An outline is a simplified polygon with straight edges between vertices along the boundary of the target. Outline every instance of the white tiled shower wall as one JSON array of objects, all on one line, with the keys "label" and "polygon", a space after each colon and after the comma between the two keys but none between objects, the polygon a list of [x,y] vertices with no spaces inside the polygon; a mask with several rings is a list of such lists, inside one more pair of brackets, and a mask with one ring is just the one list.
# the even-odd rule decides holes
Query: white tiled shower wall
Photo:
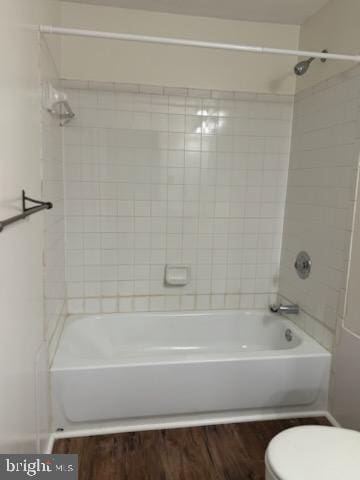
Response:
[{"label": "white tiled shower wall", "polygon": [[56,339],[61,329],[62,324],[67,314],[66,288],[65,277],[65,233],[64,200],[63,135],[63,130],[60,126],[58,119],[52,117],[47,110],[45,91],[49,82],[54,88],[61,88],[57,70],[46,42],[41,42],[41,77],[42,99],[41,122],[41,139],[42,143],[41,154],[42,176],[42,200],[53,202],[53,209],[47,210],[44,216],[44,252],[43,256],[44,276],[44,303],[45,315],[44,338],[48,346],[51,359],[56,346]]},{"label": "white tiled shower wall", "polygon": [[[280,278],[280,294],[287,300],[299,304],[303,310],[300,316],[294,320],[311,335],[328,348],[332,347],[337,318],[343,316],[347,272],[359,157],[360,123],[359,109],[360,101],[360,68],[357,67],[298,94],[295,98],[292,149],[290,161]],[[313,260],[311,276],[305,281],[298,278],[294,268],[295,255],[302,250],[307,250]]]},{"label": "white tiled shower wall", "polygon": [[[66,89],[77,116],[64,132],[67,247],[66,253],[68,306],[70,313],[96,313],[101,312],[225,308],[264,308],[278,291],[279,264],[287,179],[292,113],[292,97],[154,88],[147,89],[140,86],[90,85]],[[191,265],[191,282],[185,287],[164,287],[164,265],[173,263]]]},{"label": "white tiled shower wall", "polygon": [[58,121],[50,117],[48,112],[42,111],[42,126],[43,150],[42,154],[43,170],[43,200],[53,202],[53,209],[46,211],[44,218],[45,225],[44,240],[45,244],[44,253],[44,263],[45,327],[45,337],[49,345],[51,354],[55,345],[51,345],[57,329],[61,327],[62,322],[67,314],[65,272],[65,231],[64,208],[64,197],[62,145],[61,131]]}]

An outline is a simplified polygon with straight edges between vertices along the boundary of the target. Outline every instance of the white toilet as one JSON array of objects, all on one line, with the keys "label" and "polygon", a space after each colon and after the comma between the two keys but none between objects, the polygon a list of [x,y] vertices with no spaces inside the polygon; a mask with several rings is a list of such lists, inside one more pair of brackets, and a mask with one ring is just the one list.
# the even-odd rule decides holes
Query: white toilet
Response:
[{"label": "white toilet", "polygon": [[287,429],[272,439],[266,452],[266,480],[360,480],[360,432],[339,428],[320,426],[303,426]]}]

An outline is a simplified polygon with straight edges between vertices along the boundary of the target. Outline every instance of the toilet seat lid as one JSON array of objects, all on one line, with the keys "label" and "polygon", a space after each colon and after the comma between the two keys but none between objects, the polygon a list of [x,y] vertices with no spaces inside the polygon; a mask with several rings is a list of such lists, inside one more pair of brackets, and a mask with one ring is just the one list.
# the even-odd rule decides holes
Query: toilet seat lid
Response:
[{"label": "toilet seat lid", "polygon": [[272,439],[268,447],[266,455],[266,460],[272,471],[279,480],[354,480],[360,478],[360,432],[339,428],[320,426],[303,426],[287,429]]}]

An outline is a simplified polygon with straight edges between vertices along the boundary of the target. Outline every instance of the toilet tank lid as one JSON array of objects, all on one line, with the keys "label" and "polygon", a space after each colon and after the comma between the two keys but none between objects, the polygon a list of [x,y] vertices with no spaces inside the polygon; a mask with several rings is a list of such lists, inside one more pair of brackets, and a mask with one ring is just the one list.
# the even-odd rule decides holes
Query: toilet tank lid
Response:
[{"label": "toilet tank lid", "polygon": [[320,426],[303,426],[288,429],[273,438],[268,447],[266,454],[266,463],[279,480],[340,480],[360,478],[360,433],[356,431],[332,427]]}]

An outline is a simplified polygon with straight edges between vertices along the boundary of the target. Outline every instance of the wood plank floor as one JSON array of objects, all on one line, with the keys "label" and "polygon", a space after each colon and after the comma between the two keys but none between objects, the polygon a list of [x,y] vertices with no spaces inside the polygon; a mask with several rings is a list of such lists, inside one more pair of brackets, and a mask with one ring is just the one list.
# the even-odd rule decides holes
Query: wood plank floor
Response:
[{"label": "wood plank floor", "polygon": [[274,436],[285,429],[301,425],[330,425],[326,418],[311,418],[257,422],[190,428],[118,434],[89,437],[63,439],[56,441],[53,453],[79,453],[79,480],[264,480],[264,456],[267,445]]}]

